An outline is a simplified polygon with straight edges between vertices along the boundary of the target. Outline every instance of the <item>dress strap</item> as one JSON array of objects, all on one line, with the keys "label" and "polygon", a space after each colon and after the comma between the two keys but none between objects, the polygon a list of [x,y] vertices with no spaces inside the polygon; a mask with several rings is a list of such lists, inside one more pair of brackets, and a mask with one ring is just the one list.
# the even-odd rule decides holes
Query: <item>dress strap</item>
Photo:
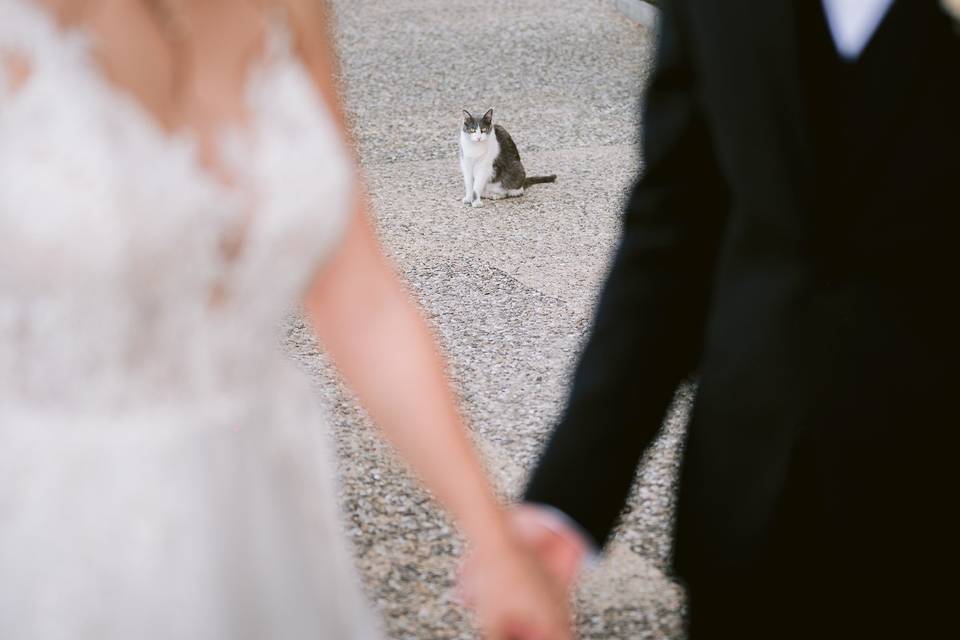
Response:
[{"label": "dress strap", "polygon": [[0,49],[9,52],[14,52],[32,57],[40,55],[51,46],[51,41],[55,36],[56,27],[52,21],[52,17],[44,13],[44,9],[35,5],[29,0],[3,0],[0,4]]},{"label": "dress strap", "polygon": [[12,94],[24,80],[42,71],[44,67],[57,66],[67,61],[79,59],[81,50],[86,47],[86,38],[81,30],[62,27],[48,11],[31,0],[0,0],[0,98]]},{"label": "dress strap", "polygon": [[291,55],[293,48],[293,38],[288,11],[285,7],[279,4],[273,4],[266,10],[265,19],[267,32],[266,55],[266,60],[274,60],[287,58]]},{"label": "dress strap", "polygon": [[0,101],[13,94],[31,73],[34,65],[37,44],[42,38],[42,34],[38,33],[38,25],[35,19],[21,4],[20,0],[11,0],[0,4]]}]

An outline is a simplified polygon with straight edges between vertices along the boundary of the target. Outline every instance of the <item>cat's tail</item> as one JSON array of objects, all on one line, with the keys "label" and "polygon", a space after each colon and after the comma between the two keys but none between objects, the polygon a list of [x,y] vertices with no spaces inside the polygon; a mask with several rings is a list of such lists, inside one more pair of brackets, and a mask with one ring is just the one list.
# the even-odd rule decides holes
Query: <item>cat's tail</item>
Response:
[{"label": "cat's tail", "polygon": [[523,187],[526,188],[534,184],[547,183],[551,183],[556,181],[557,176],[554,174],[550,175],[544,176],[535,176],[527,177],[524,181]]}]

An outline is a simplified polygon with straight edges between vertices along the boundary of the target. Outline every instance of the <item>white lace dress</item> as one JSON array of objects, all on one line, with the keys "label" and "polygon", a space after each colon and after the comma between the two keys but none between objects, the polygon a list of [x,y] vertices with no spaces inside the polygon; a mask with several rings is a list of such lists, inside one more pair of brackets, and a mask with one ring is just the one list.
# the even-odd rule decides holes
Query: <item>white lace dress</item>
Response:
[{"label": "white lace dress", "polygon": [[[26,0],[0,0],[0,124],[0,639],[345,639],[377,637],[376,625],[364,607],[340,522],[323,418],[300,371],[279,351],[278,326],[342,235],[349,209],[351,164],[330,117],[280,27],[272,27],[269,49],[248,82],[249,123],[220,142],[237,186],[228,187],[199,165],[191,138],[167,136],[137,103],[111,86],[98,70],[83,32],[62,30],[44,10]],[[30,71],[14,79],[11,60]]]}]

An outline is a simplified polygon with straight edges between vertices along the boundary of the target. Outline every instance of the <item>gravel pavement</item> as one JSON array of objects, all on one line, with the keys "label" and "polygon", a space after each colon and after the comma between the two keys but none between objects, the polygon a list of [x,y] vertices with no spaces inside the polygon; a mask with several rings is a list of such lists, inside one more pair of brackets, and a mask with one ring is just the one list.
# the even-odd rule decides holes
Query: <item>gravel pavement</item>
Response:
[{"label": "gravel pavement", "polygon": [[[589,328],[592,310],[620,225],[622,199],[640,165],[637,155],[637,100],[651,63],[652,32],[617,13],[612,0],[486,0],[335,0],[345,98],[382,241],[423,309],[448,356],[453,379],[473,427],[475,440],[505,497],[516,496],[560,411],[575,358]],[[288,348],[313,376],[318,394],[327,405],[340,462],[344,512],[366,592],[379,611],[389,638],[476,638],[469,619],[451,600],[454,575],[463,544],[452,525],[403,469],[346,392],[302,325],[294,321],[288,329]],[[683,389],[661,437],[648,454],[624,523],[601,563],[587,574],[576,598],[580,638],[681,638],[683,591],[665,575],[678,457],[691,390]],[[463,205],[456,142],[461,107],[481,112],[492,105],[496,120],[513,135],[529,174],[557,173],[557,183],[531,187],[522,198],[487,202],[480,210]]]}]

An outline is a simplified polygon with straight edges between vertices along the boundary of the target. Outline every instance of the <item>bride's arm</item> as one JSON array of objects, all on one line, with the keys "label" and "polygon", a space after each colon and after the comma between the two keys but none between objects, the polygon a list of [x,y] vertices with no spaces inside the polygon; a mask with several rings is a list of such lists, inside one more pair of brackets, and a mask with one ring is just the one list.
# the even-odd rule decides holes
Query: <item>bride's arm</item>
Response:
[{"label": "bride's arm", "polygon": [[[524,637],[536,630],[544,638],[568,638],[565,595],[557,592],[511,532],[502,506],[495,497],[469,438],[444,373],[444,364],[423,318],[402,287],[391,264],[383,254],[370,223],[361,187],[357,187],[356,207],[341,245],[316,277],[305,298],[305,307],[313,328],[346,381],[381,428],[424,483],[453,515],[488,570],[478,576],[473,592],[483,625],[496,637]],[[336,61],[326,33],[326,17],[316,0],[291,0],[299,25],[317,24],[319,33],[299,33],[301,53],[313,73],[321,92],[334,110],[346,138],[345,121],[334,84]]]},{"label": "bride's arm", "polygon": [[566,599],[509,529],[503,507],[498,503],[469,440],[445,376],[443,364],[426,325],[413,303],[409,300],[380,249],[362,203],[353,214],[346,235],[335,255],[315,278],[304,303],[311,324],[346,381],[375,420],[423,482],[450,511],[470,541],[477,568],[470,591],[482,624],[491,638],[538,638],[561,640],[569,637]]},{"label": "bride's arm", "polygon": [[495,498],[471,445],[444,374],[444,367],[434,342],[418,310],[404,292],[386,258],[382,254],[366,214],[362,197],[358,197],[359,204],[353,214],[344,241],[316,278],[306,298],[305,305],[311,324],[349,386],[354,390],[369,413],[424,482],[455,517],[474,545],[494,548],[504,545],[507,530],[505,514]]}]

